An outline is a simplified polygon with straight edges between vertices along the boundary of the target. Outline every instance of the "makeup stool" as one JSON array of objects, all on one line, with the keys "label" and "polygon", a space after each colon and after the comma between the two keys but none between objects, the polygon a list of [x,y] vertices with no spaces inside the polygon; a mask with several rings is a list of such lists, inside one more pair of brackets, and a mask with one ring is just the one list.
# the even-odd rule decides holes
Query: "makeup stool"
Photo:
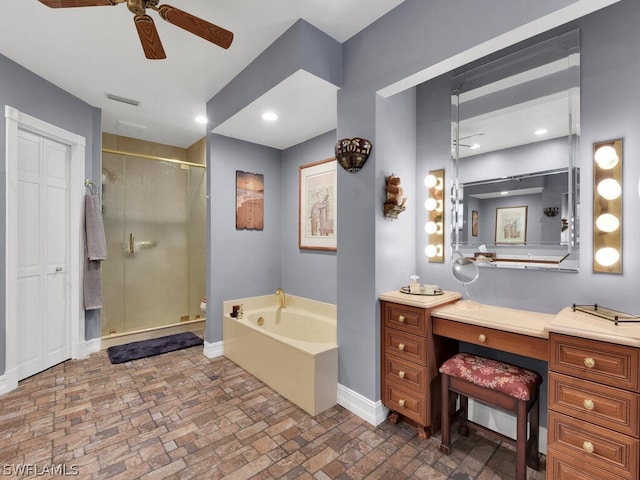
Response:
[{"label": "makeup stool", "polygon": [[[538,452],[539,424],[539,387],[542,382],[541,376],[536,372],[495,360],[467,353],[458,353],[443,363],[439,370],[442,375],[442,442],[440,448],[441,452],[448,455],[451,451],[450,428],[455,418],[459,419],[458,431],[462,435],[468,435],[469,427],[498,439],[515,446],[516,452],[516,480],[526,480],[526,465],[538,471],[540,466]],[[468,419],[468,397],[516,414],[517,420],[517,436],[515,440],[500,433],[478,424]],[[450,396],[451,392],[460,396],[460,410],[450,412],[452,405],[455,405],[455,397]],[[529,416],[529,437],[527,440],[527,420]]]}]

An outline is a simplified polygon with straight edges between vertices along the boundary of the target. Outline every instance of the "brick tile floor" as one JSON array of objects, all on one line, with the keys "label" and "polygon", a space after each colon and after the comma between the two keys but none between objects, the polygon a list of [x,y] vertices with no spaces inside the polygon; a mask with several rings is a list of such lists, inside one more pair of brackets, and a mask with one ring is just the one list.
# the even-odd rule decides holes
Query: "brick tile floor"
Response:
[{"label": "brick tile floor", "polygon": [[[413,429],[403,424],[372,426],[338,405],[315,417],[310,416],[224,357],[209,359],[203,356],[201,346],[113,366],[103,350],[84,359],[68,361],[20,382],[18,389],[0,396],[0,478],[38,478],[72,476],[90,479],[207,479],[257,479],[371,479],[492,480],[513,478],[514,456],[511,450],[478,435],[456,438],[452,455],[444,456],[438,451],[439,437],[422,441],[416,438]],[[529,470],[529,479],[544,479],[546,473]]]}]

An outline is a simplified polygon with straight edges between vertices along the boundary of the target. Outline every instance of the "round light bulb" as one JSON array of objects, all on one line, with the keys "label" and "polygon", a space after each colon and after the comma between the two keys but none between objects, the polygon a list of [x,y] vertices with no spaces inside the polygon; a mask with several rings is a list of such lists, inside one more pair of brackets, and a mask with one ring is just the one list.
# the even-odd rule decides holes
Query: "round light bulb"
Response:
[{"label": "round light bulb", "polygon": [[598,250],[595,254],[595,261],[600,265],[605,267],[609,267],[613,265],[619,261],[620,257],[618,250],[610,247],[605,247]]},{"label": "round light bulb", "polygon": [[427,188],[431,188],[435,187],[438,181],[436,177],[430,174],[425,177],[424,182],[424,183]]},{"label": "round light bulb", "polygon": [[615,149],[615,148],[609,145],[604,145],[597,149],[594,155],[594,159],[600,168],[607,170],[614,168],[619,162],[619,158]]},{"label": "round light bulb", "polygon": [[437,226],[435,222],[428,222],[425,226],[425,230],[427,234],[432,234],[436,233],[437,229]]},{"label": "round light bulb", "polygon": [[428,198],[425,202],[425,209],[428,211],[432,211],[436,209],[437,207],[437,201],[433,198]]},{"label": "round light bulb", "polygon": [[430,243],[425,249],[425,253],[427,257],[431,258],[437,255],[437,249],[435,245],[431,245]]},{"label": "round light bulb", "polygon": [[616,231],[619,227],[620,223],[618,217],[608,213],[606,213],[599,216],[596,220],[596,225],[598,229],[603,232],[607,232],[608,233]]},{"label": "round light bulb", "polygon": [[604,198],[608,200],[614,200],[618,198],[621,194],[621,187],[619,183],[613,179],[609,178],[601,181],[597,186],[597,192]]}]

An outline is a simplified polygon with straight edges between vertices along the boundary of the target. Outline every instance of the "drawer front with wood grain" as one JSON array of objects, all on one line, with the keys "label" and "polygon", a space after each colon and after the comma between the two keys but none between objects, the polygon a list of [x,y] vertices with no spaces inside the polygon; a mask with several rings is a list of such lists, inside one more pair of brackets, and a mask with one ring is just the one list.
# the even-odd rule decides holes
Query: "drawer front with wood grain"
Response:
[{"label": "drawer front with wood grain", "polygon": [[550,446],[547,451],[546,474],[546,478],[550,480],[621,480],[621,477],[614,475],[607,471],[593,466],[588,466],[583,463],[576,461],[575,457],[564,453]]},{"label": "drawer front with wood grain", "polygon": [[548,418],[549,445],[559,452],[562,452],[574,458],[578,461],[602,469],[629,480],[637,480],[639,443],[638,439],[625,435],[554,412],[550,410]]},{"label": "drawer front with wood grain", "polygon": [[530,357],[546,361],[548,360],[548,348],[547,339],[528,336],[511,332],[494,329],[489,328],[457,321],[433,317],[433,334],[455,339],[486,347]]},{"label": "drawer front with wood grain", "polygon": [[386,383],[383,395],[383,402],[389,409],[397,412],[425,426],[427,418],[427,414],[426,395],[419,395],[411,391],[403,389],[392,383]]},{"label": "drawer front with wood grain", "polygon": [[549,408],[555,411],[569,415],[581,420],[599,425],[631,436],[638,437],[640,428],[638,415],[639,411],[639,399],[637,394],[623,390],[565,375],[551,372],[549,376]]},{"label": "drawer front with wood grain", "polygon": [[556,334],[550,334],[549,350],[550,354],[549,363],[549,369],[555,371],[625,389],[639,392],[639,351],[635,348],[614,344]]},{"label": "drawer front with wood grain", "polygon": [[383,378],[388,382],[394,382],[400,387],[410,389],[422,395],[426,394],[427,385],[426,376],[426,367],[405,361],[392,355],[384,354],[384,365]]},{"label": "drawer front with wood grain", "polygon": [[408,361],[417,363],[422,366],[426,366],[427,351],[426,342],[424,338],[387,328],[384,332],[385,346],[385,353],[391,354]]},{"label": "drawer front with wood grain", "polygon": [[425,309],[403,305],[387,302],[383,303],[385,309],[384,316],[384,326],[400,330],[405,332],[423,337],[427,335],[427,325]]}]

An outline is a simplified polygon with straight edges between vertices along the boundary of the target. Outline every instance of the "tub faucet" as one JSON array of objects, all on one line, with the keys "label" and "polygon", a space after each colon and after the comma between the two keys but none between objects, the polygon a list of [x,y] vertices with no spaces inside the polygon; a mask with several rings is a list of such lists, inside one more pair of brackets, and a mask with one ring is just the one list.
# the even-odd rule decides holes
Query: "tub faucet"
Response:
[{"label": "tub faucet", "polygon": [[286,308],[286,300],[285,293],[283,289],[284,288],[277,288],[274,293],[278,296],[279,300],[279,303],[281,308]]}]

